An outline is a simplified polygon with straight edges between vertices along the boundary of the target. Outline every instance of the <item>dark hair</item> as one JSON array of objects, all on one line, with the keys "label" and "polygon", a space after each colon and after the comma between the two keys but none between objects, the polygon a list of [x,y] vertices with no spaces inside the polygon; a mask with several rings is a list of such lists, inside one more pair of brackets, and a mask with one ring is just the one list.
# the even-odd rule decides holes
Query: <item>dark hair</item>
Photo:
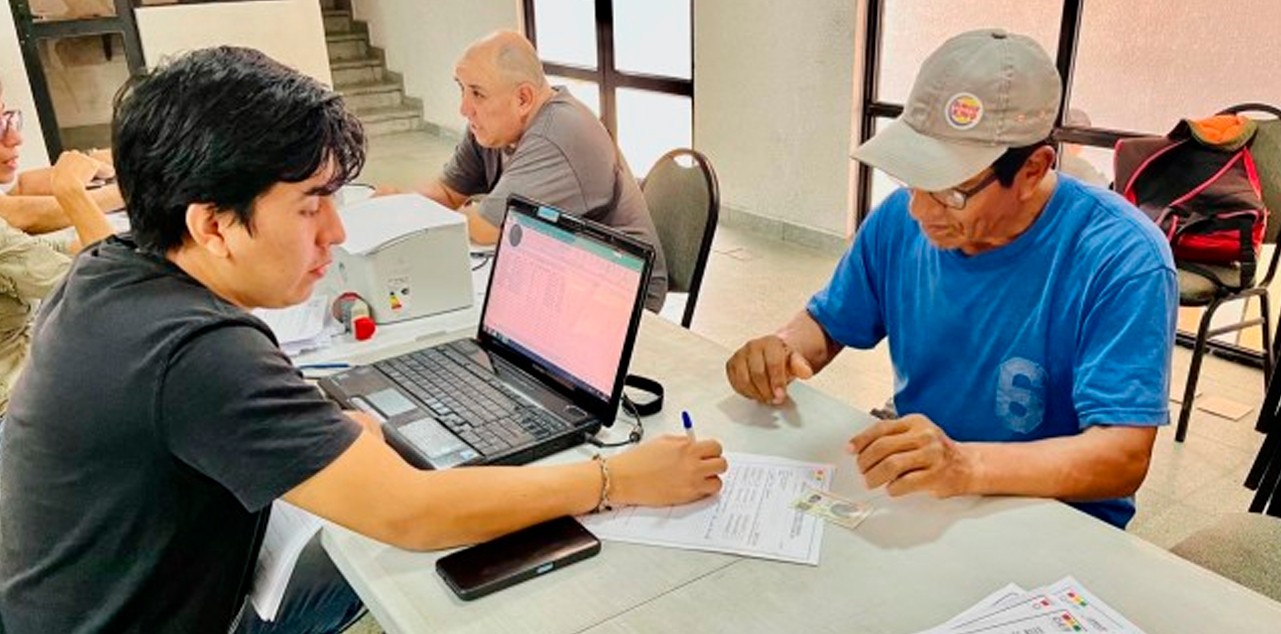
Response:
[{"label": "dark hair", "polygon": [[1030,156],[1038,149],[1051,145],[1048,138],[1027,146],[1009,148],[991,165],[1000,185],[1007,188],[1012,186],[1015,178]]},{"label": "dark hair", "polygon": [[283,65],[255,50],[225,46],[194,51],[127,83],[115,97],[113,124],[113,160],[135,240],[144,249],[162,254],[181,245],[187,236],[186,209],[191,203],[206,203],[221,211],[230,211],[252,234],[254,201],[278,182],[303,182],[332,161],[334,172],[322,191],[329,194],[357,176],[365,161],[364,131],[358,120],[346,110],[340,97],[317,81]]}]

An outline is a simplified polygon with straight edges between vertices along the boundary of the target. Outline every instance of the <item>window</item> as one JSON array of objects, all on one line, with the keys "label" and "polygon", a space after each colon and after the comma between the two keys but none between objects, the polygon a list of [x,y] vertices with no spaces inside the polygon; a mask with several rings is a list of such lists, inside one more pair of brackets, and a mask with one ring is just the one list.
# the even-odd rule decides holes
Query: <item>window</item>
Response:
[{"label": "window", "polygon": [[666,150],[693,145],[692,5],[690,0],[525,0],[526,31],[537,48],[552,85],[565,85],[573,95],[595,111],[618,144],[633,172],[640,178]]},{"label": "window", "polygon": [[[1167,2],[1088,2],[1081,17],[1072,82],[1070,106],[1088,114],[1093,126],[1109,129],[1165,134],[1180,117],[1208,115],[1233,104],[1249,102],[1281,103],[1281,65],[1260,61],[1272,58],[1277,49],[1275,27],[1281,20],[1281,3],[1265,0],[1232,3],[1229,13],[1237,16],[1224,23],[1226,4],[1212,0],[1181,0],[1175,12]],[[1139,37],[1134,36],[1134,25],[1154,25]]]}]

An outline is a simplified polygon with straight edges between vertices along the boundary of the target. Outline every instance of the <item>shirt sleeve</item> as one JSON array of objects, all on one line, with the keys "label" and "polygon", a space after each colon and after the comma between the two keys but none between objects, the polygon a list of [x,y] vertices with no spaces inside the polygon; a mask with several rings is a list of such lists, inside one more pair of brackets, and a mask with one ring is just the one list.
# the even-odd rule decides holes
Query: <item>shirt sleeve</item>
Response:
[{"label": "shirt sleeve", "polygon": [[479,205],[479,214],[488,222],[496,226],[501,225],[506,212],[506,200],[514,192],[538,202],[553,206],[573,214],[582,215],[587,211],[583,188],[563,151],[544,135],[528,135],[522,139],[518,148],[508,161],[497,184]]},{"label": "shirt sleeve", "polygon": [[65,276],[71,264],[71,258],[57,249],[54,244],[39,237],[33,236],[0,221],[0,292],[30,301],[44,298]]},{"label": "shirt sleeve", "polygon": [[883,300],[884,285],[880,278],[883,270],[885,235],[888,217],[906,209],[897,209],[894,205],[905,206],[906,192],[900,191],[885,200],[867,219],[858,233],[853,244],[839,262],[829,283],[811,298],[806,307],[808,312],[832,339],[843,346],[864,349],[872,348],[886,336]]},{"label": "shirt sleeve", "polygon": [[1157,426],[1169,423],[1168,402],[1171,358],[1177,320],[1178,286],[1176,274],[1172,269],[1158,268],[1123,279],[1102,290],[1098,299],[1085,315],[1082,326],[1073,387],[1073,399],[1082,428],[1093,425],[1126,425]]},{"label": "shirt sleeve", "polygon": [[260,510],[324,468],[349,448],[361,432],[359,425],[345,415],[315,387],[307,383],[267,335],[246,323],[225,325],[199,334],[180,347],[173,357],[160,389],[160,432],[175,457],[226,488],[249,512]]},{"label": "shirt sleeve", "polygon": [[482,150],[469,129],[456,147],[453,156],[443,169],[440,181],[454,191],[466,196],[486,193],[487,185],[486,173]]}]

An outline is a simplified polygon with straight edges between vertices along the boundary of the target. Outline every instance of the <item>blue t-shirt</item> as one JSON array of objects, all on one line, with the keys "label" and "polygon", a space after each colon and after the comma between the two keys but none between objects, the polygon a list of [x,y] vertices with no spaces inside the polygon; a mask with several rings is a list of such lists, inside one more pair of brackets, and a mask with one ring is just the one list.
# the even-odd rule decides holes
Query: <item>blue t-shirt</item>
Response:
[{"label": "blue t-shirt", "polygon": [[[894,402],[900,415],[923,413],[957,441],[1026,441],[1077,434],[1089,425],[1167,425],[1169,372],[1178,298],[1177,276],[1168,244],[1152,222],[1119,196],[1059,174],[1055,192],[1033,226],[1008,245],[974,256],[934,247],[908,213],[909,193],[903,189],[890,196],[867,220],[827,286],[812,298],[806,308],[832,339],[845,346],[869,349],[888,336],[895,375]],[[1073,504],[1082,510],[1123,529],[1134,514],[1133,498]]]}]

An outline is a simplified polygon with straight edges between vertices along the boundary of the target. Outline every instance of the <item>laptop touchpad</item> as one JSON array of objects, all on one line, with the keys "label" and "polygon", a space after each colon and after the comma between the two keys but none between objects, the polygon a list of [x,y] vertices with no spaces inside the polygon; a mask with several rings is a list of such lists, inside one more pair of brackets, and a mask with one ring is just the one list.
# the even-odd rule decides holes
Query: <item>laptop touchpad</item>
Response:
[{"label": "laptop touchpad", "polygon": [[422,418],[400,427],[397,431],[425,453],[433,466],[438,469],[448,468],[475,458],[478,454],[455,436],[444,428],[432,418]]},{"label": "laptop touchpad", "polygon": [[416,405],[393,387],[366,395],[364,398],[381,412],[388,419],[415,409]]}]

